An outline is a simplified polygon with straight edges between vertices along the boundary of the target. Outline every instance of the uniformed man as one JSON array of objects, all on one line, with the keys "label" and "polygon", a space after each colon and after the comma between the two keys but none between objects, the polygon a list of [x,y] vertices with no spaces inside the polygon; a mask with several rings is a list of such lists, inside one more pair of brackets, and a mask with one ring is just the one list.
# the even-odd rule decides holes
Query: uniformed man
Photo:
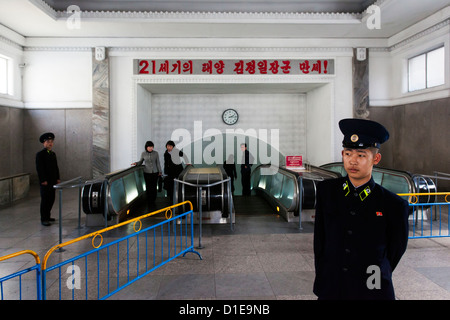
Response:
[{"label": "uniformed man", "polygon": [[43,145],[44,148],[36,154],[36,168],[38,176],[40,188],[41,199],[40,212],[42,225],[49,226],[51,221],[55,221],[55,219],[51,218],[51,210],[55,200],[55,192],[54,185],[60,183],[60,178],[56,155],[52,150],[55,136],[53,133],[49,132],[41,135],[39,140]]},{"label": "uniformed man", "polygon": [[242,195],[246,196],[250,196],[251,194],[251,168],[254,161],[252,154],[247,150],[247,144],[245,143],[241,143],[240,147],[241,147],[242,154],[241,169],[241,177],[242,191]]},{"label": "uniformed man", "polygon": [[408,202],[374,182],[372,175],[372,167],[381,161],[380,145],[389,138],[389,133],[382,125],[374,121],[357,119],[344,119],[339,122],[339,127],[344,135],[342,157],[347,176],[337,179],[325,180],[318,185],[314,237],[315,270],[316,274],[313,290],[320,300],[331,299],[395,299],[392,277],[392,273],[406,249],[408,237]]}]

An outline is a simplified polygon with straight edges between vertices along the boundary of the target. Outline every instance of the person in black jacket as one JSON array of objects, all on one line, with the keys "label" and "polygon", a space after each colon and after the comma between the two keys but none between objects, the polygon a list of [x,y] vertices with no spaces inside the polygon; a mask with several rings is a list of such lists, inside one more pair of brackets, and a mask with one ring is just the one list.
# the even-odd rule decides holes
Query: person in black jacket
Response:
[{"label": "person in black jacket", "polygon": [[251,194],[251,169],[253,162],[253,157],[251,153],[247,150],[247,144],[243,142],[240,146],[243,153],[242,155],[241,168],[241,177],[242,191],[242,195],[246,196],[250,196]]},{"label": "person in black jacket", "polygon": [[408,237],[408,202],[374,182],[372,175],[373,166],[380,162],[382,155],[378,152],[381,144],[389,138],[387,130],[380,124],[369,120],[353,119],[340,120],[339,126],[344,135],[342,157],[347,176],[341,178],[326,180],[318,184],[314,234],[315,279],[313,290],[320,300],[362,299],[367,300],[381,299],[386,300],[395,300],[395,295],[392,280],[392,274],[406,249]]},{"label": "person in black jacket", "polygon": [[60,175],[56,155],[52,150],[54,143],[54,139],[55,137],[53,133],[49,132],[41,135],[39,141],[43,143],[44,149],[40,151],[36,154],[36,168],[40,187],[41,201],[40,207],[41,223],[45,226],[49,226],[51,221],[55,221],[55,219],[51,218],[51,210],[55,200],[55,192],[54,185],[60,183]]},{"label": "person in black jacket", "polygon": [[183,166],[181,160],[182,157],[187,165],[188,164],[188,160],[181,150],[175,148],[175,143],[170,139],[166,144],[166,150],[164,154],[164,173],[167,175],[164,179],[164,189],[166,189],[171,203],[173,202],[174,183],[174,179],[178,179],[179,175],[183,170]]}]

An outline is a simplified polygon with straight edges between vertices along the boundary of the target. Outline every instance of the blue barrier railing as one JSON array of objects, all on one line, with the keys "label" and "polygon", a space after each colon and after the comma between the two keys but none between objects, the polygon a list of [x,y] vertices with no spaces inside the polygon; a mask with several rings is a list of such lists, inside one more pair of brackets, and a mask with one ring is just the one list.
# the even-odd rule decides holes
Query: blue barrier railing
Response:
[{"label": "blue barrier railing", "polygon": [[[57,299],[61,300],[70,299],[106,299],[126,287],[174,259],[189,252],[195,253],[202,259],[201,254],[194,250],[194,239],[193,212],[192,203],[187,201],[142,216],[57,245],[49,250],[41,263],[38,255],[30,250],[24,250],[0,258],[1,262],[26,254],[32,254],[36,261],[35,265],[0,278],[0,300],[17,300],[30,299],[35,300]],[[114,229],[119,232],[118,228],[125,226],[133,229],[133,233],[124,236],[103,245],[103,234]],[[166,220],[142,229],[142,219],[165,211]],[[182,214],[172,217],[172,208],[189,205],[190,209]],[[60,252],[56,257],[60,262],[48,267],[51,254],[56,251]],[[86,243],[81,240],[92,238],[91,242],[94,249],[87,250]],[[23,279],[25,275],[31,274],[36,271],[35,277]],[[75,250],[75,256],[70,258],[64,256],[71,254]],[[70,245],[70,249],[60,250]]]},{"label": "blue barrier railing", "polygon": [[412,209],[410,228],[410,239],[419,238],[427,238],[450,237],[450,217],[449,215],[450,203],[446,202],[430,203],[426,204],[418,203],[411,203],[409,204]]},{"label": "blue barrier railing", "polygon": [[[23,255],[27,254],[31,254],[35,259],[36,264],[34,266],[21,270],[9,275],[0,278],[0,300],[15,300],[32,299],[41,300],[41,268],[39,256],[33,251],[29,250],[24,250],[6,256],[0,257],[0,262],[4,261]],[[35,270],[36,272],[36,277],[31,281],[33,282],[35,281],[36,286],[35,290],[30,290],[29,286],[26,293],[34,292],[37,294],[30,296],[26,295],[24,298],[23,293],[23,281],[30,281],[27,279],[23,280],[23,276]],[[9,287],[5,290],[5,285]],[[4,292],[7,291],[7,294]]]},{"label": "blue barrier railing", "polygon": [[431,192],[427,193],[410,193],[398,194],[399,196],[408,197],[409,206],[410,208],[409,239],[424,238],[450,237],[450,217],[449,213],[450,205],[450,192]]},{"label": "blue barrier railing", "polygon": [[[141,220],[136,220],[133,225],[134,233],[102,245],[103,239],[100,233],[91,234],[93,249],[47,268],[45,264],[48,254],[44,260],[44,266],[42,267],[43,299],[57,299],[61,300],[70,299],[94,299],[101,300],[106,299],[126,287],[179,256],[191,252],[197,254],[201,260],[201,255],[193,249],[194,233],[192,207],[191,210],[141,230],[142,226]],[[64,274],[67,278],[64,282]]]}]

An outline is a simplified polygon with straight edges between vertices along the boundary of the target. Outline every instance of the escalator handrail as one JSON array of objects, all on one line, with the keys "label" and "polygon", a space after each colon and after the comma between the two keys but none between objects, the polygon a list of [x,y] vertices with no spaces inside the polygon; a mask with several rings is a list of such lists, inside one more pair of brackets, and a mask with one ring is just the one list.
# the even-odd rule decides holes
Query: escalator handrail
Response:
[{"label": "escalator handrail", "polygon": [[[262,167],[273,167],[277,168],[279,172],[285,176],[294,180],[294,193],[290,207],[286,208],[277,198],[273,198],[277,203],[286,209],[286,211],[299,211],[302,205],[300,202],[304,195],[304,186],[301,180],[303,179],[315,181],[323,181],[325,177],[315,176],[313,175],[311,170],[308,170],[308,167],[315,172],[319,172],[326,173],[334,178],[342,177],[339,173],[323,168],[310,165],[307,165],[307,171],[301,172],[293,171],[287,168],[283,167],[277,167],[272,165],[266,164],[262,164],[254,168],[256,169],[252,172],[252,176],[258,170]],[[255,187],[263,191],[270,196],[272,196],[267,190],[257,187]],[[309,177],[305,176],[304,173],[310,175]],[[302,188],[302,190],[299,189]]]},{"label": "escalator handrail", "polygon": [[[289,178],[294,180],[294,193],[291,206],[288,208],[283,205],[278,199],[274,198],[274,199],[280,206],[284,207],[286,211],[293,210],[297,210],[298,207],[300,202],[299,195],[300,191],[299,188],[298,179],[300,178],[300,174],[296,172],[280,167],[276,167],[283,175],[288,177]],[[275,167],[275,166],[268,164],[260,164],[253,170],[251,174],[253,175],[256,171],[261,169],[263,167]],[[258,189],[262,190],[270,196],[273,196],[265,189],[264,189],[257,187]]]},{"label": "escalator handrail", "polygon": [[[64,181],[60,183],[53,186],[54,189],[64,189],[71,188],[82,187],[87,183],[85,182],[80,182],[82,181],[82,177],[80,176],[70,180]],[[73,182],[78,182],[74,184],[73,183]]]},{"label": "escalator handrail", "polygon": [[231,180],[232,179],[228,177],[228,178],[222,180],[209,184],[194,184],[184,181],[178,179],[174,179],[174,181],[184,184],[194,187],[211,187],[217,185],[222,184]]}]

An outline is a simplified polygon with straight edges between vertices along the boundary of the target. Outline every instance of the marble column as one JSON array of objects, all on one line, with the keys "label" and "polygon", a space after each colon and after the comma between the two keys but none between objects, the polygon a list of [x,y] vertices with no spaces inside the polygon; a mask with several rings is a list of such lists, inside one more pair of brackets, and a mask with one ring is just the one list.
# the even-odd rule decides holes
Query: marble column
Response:
[{"label": "marble column", "polygon": [[101,61],[96,58],[95,49],[93,47],[92,58],[92,86],[93,102],[92,119],[93,141],[93,151],[92,176],[95,178],[110,172],[110,92],[109,69],[109,60],[107,50],[105,50],[105,58]]},{"label": "marble column", "polygon": [[369,116],[369,51],[365,48],[361,49],[354,48],[353,61],[353,116],[356,118],[367,119]]}]

